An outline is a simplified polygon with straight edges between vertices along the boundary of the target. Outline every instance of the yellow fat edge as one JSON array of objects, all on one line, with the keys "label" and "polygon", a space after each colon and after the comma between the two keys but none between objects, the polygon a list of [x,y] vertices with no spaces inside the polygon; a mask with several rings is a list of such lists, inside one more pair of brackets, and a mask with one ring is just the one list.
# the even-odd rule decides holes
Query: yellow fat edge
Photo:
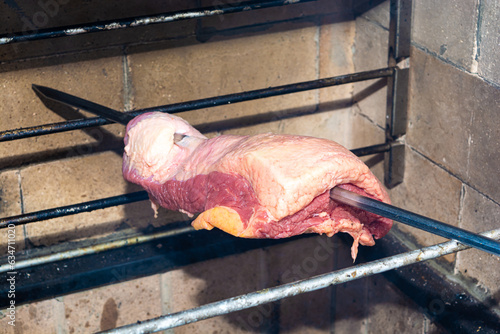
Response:
[{"label": "yellow fat edge", "polygon": [[192,226],[197,230],[204,229],[210,230],[216,227],[225,232],[238,237],[247,237],[244,232],[243,223],[238,213],[234,210],[230,208],[226,207],[214,207],[214,208],[207,210],[203,212],[192,222]]}]

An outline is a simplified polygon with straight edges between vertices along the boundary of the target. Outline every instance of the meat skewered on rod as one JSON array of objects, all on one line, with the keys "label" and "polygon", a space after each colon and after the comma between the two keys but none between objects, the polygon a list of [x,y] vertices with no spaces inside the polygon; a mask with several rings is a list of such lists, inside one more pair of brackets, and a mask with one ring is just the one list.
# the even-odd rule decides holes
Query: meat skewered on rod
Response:
[{"label": "meat skewered on rod", "polygon": [[[500,243],[496,241],[468,231],[410,212],[365,196],[360,195],[339,187],[335,187],[331,189],[330,196],[333,200],[412,226],[434,234],[459,241],[465,244],[493,254],[500,255]],[[129,123],[132,118],[131,116],[100,105],[68,94],[51,88],[33,85],[33,89],[39,94],[49,99],[80,109],[87,111],[125,125]],[[174,140],[177,144],[182,146],[186,135],[175,133]]]}]

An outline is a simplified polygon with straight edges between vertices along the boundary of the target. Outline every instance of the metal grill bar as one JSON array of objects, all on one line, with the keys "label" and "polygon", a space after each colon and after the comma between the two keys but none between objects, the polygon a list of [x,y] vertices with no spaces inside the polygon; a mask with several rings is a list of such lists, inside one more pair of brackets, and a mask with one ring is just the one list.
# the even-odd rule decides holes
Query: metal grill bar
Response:
[{"label": "metal grill bar", "polygon": [[29,213],[0,219],[0,228],[4,228],[10,225],[21,225],[33,222],[46,220],[80,213],[87,212],[130,203],[146,200],[148,199],[148,195],[146,191],[141,191],[132,193],[90,201],[71,205]]},{"label": "metal grill bar", "polygon": [[[34,258],[30,258],[25,260],[17,261],[15,265],[16,270],[54,262],[97,253],[107,251],[118,248],[138,244],[145,243],[156,239],[160,239],[165,237],[178,235],[194,231],[193,226],[188,226],[176,229],[147,235],[136,236],[128,238],[91,246],[78,248],[71,250]],[[12,266],[8,263],[0,265],[0,273],[4,273],[12,270]]]},{"label": "metal grill bar", "polygon": [[[229,104],[282,95],[322,88],[362,81],[392,76],[395,70],[394,66],[375,70],[343,75],[310,81],[256,90],[241,93],[237,93],[220,96],[166,105],[137,110],[129,113],[133,116],[148,112],[160,112],[175,113],[206,108]],[[14,140],[48,134],[68,131],[85,128],[104,125],[114,123],[100,117],[74,120],[31,127],[0,132],[0,142]]]},{"label": "metal grill bar", "polygon": [[[307,292],[313,291],[391,270],[467,249],[468,247],[456,241],[450,241],[444,243],[404,253],[363,264],[283,285],[231,298],[183,311],[102,332],[112,334],[151,333],[180,326],[221,315],[250,308]],[[493,239],[500,239],[500,229],[495,229],[481,234]]]},{"label": "metal grill bar", "polygon": [[[132,193],[111,197],[65,206],[14,216],[2,218],[0,220],[0,228],[5,228],[11,225],[20,225],[76,214],[83,212],[88,212],[100,209],[146,200],[148,199],[148,195],[146,191],[141,191]],[[352,150],[353,153],[358,156],[362,156],[384,152],[390,149],[390,144],[381,144]]]},{"label": "metal grill bar", "polygon": [[83,25],[78,25],[40,30],[32,33],[19,32],[12,34],[0,35],[0,45],[51,38],[77,35],[98,32],[114,30],[169,22],[227,14],[259,9],[299,3],[311,2],[317,0],[296,0],[292,1],[286,0],[273,0],[271,1],[249,1],[232,4],[219,5],[190,10],[158,14],[153,16],[143,16]]}]

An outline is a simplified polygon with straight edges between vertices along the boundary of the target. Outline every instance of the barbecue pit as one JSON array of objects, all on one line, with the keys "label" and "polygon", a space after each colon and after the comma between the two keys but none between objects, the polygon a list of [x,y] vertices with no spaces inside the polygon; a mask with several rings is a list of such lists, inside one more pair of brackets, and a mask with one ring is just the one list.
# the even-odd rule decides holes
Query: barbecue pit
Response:
[{"label": "barbecue pit", "polygon": [[[95,116],[38,100],[30,84],[50,86],[115,109],[136,114],[147,111],[164,111],[181,115],[209,137],[222,133],[249,134],[269,131],[310,135],[336,140],[363,158],[390,190],[397,205],[475,232],[494,230],[489,236],[498,239],[498,180],[482,178],[498,168],[498,158],[491,155],[499,145],[498,122],[491,110],[498,110],[499,92],[494,61],[488,62],[491,12],[500,10],[488,2],[478,2],[472,45],[481,46],[474,57],[461,56],[454,37],[435,32],[435,38],[449,41],[437,47],[427,27],[433,25],[431,5],[407,1],[334,3],[320,1],[250,1],[242,4],[199,2],[144,6],[132,4],[120,9],[85,5],[81,7],[51,1],[31,10],[11,15],[0,39],[1,79],[5,89],[1,138],[2,221],[3,245],[15,239],[15,267],[10,266],[7,256],[1,261],[3,273],[15,272],[15,299],[7,295],[13,281],[2,281],[3,321],[9,321],[9,302],[15,300],[17,329],[35,331],[92,332],[134,324],[114,331],[120,333],[179,327],[174,331],[281,332],[379,332],[388,328],[412,332],[493,332],[498,329],[498,257],[450,242],[443,246],[431,247],[445,239],[399,225],[373,247],[361,247],[359,259],[353,264],[349,256],[349,236],[304,236],[283,240],[241,240],[216,231],[194,231],[184,215],[163,211],[155,220],[144,191],[121,180],[122,126]],[[460,7],[443,20],[460,17]],[[444,259],[423,261],[450,253]]]}]

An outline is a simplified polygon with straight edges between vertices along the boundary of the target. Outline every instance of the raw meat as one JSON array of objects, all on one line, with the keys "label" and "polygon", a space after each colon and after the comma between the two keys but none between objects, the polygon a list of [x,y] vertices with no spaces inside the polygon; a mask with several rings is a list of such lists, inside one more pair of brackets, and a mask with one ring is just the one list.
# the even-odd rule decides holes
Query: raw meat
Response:
[{"label": "raw meat", "polygon": [[[249,238],[283,238],[306,233],[324,233],[331,236],[339,232],[349,233],[354,239],[351,256],[356,257],[358,244],[373,246],[374,240],[383,237],[391,228],[393,222],[388,219],[335,202],[329,198],[329,190],[338,185],[352,191],[387,203],[391,202],[384,188],[366,165],[348,150],[335,142],[318,138],[289,135],[262,134],[251,136],[222,135],[209,140],[179,117],[163,113],[147,113],[137,117],[128,124],[126,133],[123,172],[125,179],[142,186],[148,193],[155,211],[160,206],[192,215],[200,213],[192,224],[197,229],[210,229],[216,227],[235,236]],[[189,135],[177,144],[174,140],[174,133]]]}]

